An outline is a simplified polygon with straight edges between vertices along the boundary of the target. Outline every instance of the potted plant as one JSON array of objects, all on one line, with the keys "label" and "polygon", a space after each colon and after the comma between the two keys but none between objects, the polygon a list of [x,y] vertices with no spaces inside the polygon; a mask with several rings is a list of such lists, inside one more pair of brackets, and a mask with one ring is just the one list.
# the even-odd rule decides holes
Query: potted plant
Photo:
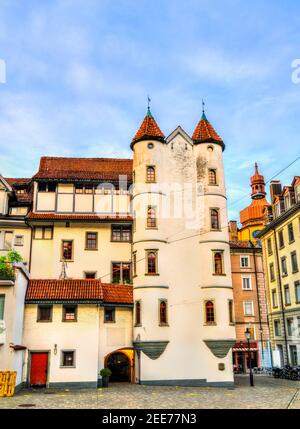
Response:
[{"label": "potted plant", "polygon": [[112,374],[111,370],[108,368],[103,368],[100,372],[100,374],[102,378],[102,387],[108,387],[109,378]]},{"label": "potted plant", "polygon": [[12,250],[11,250],[6,254],[8,255],[2,256],[0,258],[0,279],[9,279],[13,280],[14,278],[14,271],[13,264],[22,261],[22,257],[16,251]]}]

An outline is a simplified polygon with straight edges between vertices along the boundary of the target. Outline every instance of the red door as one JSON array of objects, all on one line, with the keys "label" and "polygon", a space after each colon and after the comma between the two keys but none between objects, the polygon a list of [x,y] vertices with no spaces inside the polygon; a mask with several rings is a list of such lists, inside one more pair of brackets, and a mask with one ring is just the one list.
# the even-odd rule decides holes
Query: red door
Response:
[{"label": "red door", "polygon": [[47,382],[47,378],[48,358],[48,353],[32,353],[31,356],[30,382],[30,385],[37,386],[45,386]]}]

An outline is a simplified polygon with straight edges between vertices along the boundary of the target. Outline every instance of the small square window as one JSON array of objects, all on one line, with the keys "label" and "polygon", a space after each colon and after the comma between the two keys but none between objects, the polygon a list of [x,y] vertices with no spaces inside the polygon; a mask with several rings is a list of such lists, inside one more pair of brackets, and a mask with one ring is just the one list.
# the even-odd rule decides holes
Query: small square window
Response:
[{"label": "small square window", "polygon": [[23,246],[24,242],[24,236],[22,235],[16,235],[15,238],[15,243],[14,241],[15,246]]},{"label": "small square window", "polygon": [[62,361],[61,366],[64,367],[75,367],[75,352],[73,351],[62,351]]},{"label": "small square window", "polygon": [[241,264],[240,264],[242,268],[249,268],[249,256],[242,256],[240,260]]},{"label": "small square window", "polygon": [[37,321],[40,322],[51,322],[52,320],[52,306],[48,305],[39,305],[38,308],[38,314]]},{"label": "small square window", "polygon": [[115,321],[115,308],[104,308],[104,323],[114,323]]},{"label": "small square window", "polygon": [[74,321],[72,322],[77,321],[77,306],[75,305],[67,305],[63,306],[63,321],[65,322]]},{"label": "small square window", "polygon": [[87,279],[96,279],[96,272],[85,272],[84,274],[84,278]]}]

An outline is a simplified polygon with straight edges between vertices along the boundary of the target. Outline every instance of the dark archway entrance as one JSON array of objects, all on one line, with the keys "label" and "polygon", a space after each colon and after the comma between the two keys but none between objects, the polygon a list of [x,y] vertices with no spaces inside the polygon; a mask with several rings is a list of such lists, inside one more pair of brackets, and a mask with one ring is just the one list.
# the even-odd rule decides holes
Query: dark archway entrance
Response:
[{"label": "dark archway entrance", "polygon": [[112,374],[110,378],[110,381],[115,382],[130,382],[131,380],[131,372],[130,359],[124,353],[120,352],[116,352],[111,354],[107,357],[107,361],[106,365],[112,372]]}]

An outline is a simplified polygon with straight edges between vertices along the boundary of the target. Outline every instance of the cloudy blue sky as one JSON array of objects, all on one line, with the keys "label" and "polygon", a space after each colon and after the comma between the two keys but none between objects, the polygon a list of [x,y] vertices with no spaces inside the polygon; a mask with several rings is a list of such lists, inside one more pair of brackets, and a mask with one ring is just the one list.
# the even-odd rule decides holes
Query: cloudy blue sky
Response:
[{"label": "cloudy blue sky", "polygon": [[[179,124],[191,134],[201,114],[201,98],[205,98],[207,116],[226,143],[225,162],[229,200],[229,216],[234,219],[247,202],[247,197],[235,203],[249,192],[249,177],[253,171],[253,164],[257,160],[267,180],[300,155],[300,84],[292,81],[292,62],[300,57],[300,3],[293,0],[240,1],[236,0],[162,0],[158,1],[140,0],[0,0],[0,58],[6,62],[6,83],[0,85],[0,172],[5,176],[27,177],[36,172],[40,155],[99,157],[108,156],[131,157],[129,144],[146,111],[147,93],[152,97],[152,112],[166,136]],[[300,173],[300,161],[278,177],[288,184],[294,175]]]}]

